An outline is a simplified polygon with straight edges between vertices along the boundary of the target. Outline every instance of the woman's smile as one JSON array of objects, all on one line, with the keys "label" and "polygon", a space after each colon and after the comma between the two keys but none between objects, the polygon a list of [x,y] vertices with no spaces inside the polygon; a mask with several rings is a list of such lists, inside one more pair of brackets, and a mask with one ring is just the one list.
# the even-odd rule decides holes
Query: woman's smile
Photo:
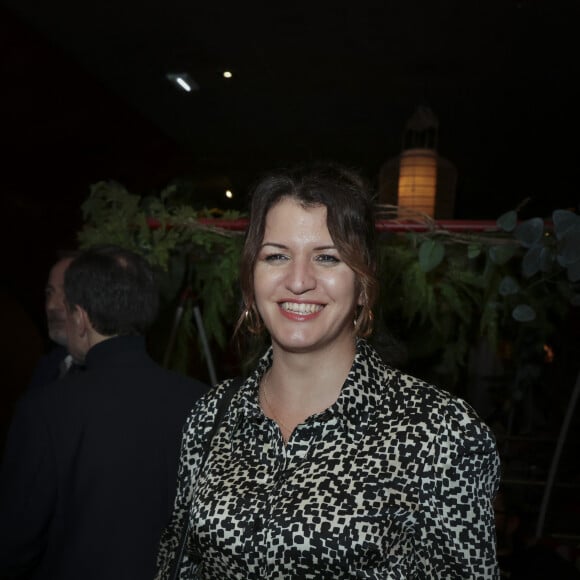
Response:
[{"label": "woman's smile", "polygon": [[324,306],[320,304],[286,301],[279,304],[284,315],[293,320],[310,320],[314,318],[323,310]]}]

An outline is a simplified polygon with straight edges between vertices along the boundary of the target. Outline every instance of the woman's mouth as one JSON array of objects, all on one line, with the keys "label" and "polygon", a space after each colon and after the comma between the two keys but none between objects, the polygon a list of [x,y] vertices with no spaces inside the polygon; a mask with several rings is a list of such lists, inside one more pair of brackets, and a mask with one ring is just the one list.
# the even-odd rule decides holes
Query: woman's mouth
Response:
[{"label": "woman's mouth", "polygon": [[287,302],[283,302],[279,304],[283,311],[302,315],[306,315],[311,314],[322,311],[324,307],[321,304],[307,303]]}]

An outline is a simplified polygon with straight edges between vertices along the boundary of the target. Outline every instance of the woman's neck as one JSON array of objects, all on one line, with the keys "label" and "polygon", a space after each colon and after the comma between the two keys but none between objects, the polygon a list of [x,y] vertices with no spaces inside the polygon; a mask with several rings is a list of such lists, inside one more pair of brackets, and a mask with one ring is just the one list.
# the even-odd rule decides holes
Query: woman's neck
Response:
[{"label": "woman's neck", "polygon": [[289,414],[295,418],[303,414],[302,419],[330,407],[338,398],[343,384],[352,366],[356,349],[354,339],[347,345],[333,345],[331,348],[310,353],[298,353],[286,351],[273,345],[273,364],[263,382],[263,388],[267,388],[267,396],[273,410]]}]

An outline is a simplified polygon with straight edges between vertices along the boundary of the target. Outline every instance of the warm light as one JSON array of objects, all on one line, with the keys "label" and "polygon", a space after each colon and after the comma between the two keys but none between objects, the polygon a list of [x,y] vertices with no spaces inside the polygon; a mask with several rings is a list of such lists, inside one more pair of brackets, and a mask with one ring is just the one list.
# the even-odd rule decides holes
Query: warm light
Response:
[{"label": "warm light", "polygon": [[434,218],[437,181],[437,154],[435,150],[429,149],[407,149],[401,153],[398,186],[398,206],[426,214]]},{"label": "warm light", "polygon": [[231,79],[233,75],[231,71],[227,71],[227,70],[223,72],[223,77],[229,79],[230,77]]},{"label": "warm light", "polygon": [[225,195],[228,199],[232,199],[233,197],[233,192],[229,189],[225,191]]}]

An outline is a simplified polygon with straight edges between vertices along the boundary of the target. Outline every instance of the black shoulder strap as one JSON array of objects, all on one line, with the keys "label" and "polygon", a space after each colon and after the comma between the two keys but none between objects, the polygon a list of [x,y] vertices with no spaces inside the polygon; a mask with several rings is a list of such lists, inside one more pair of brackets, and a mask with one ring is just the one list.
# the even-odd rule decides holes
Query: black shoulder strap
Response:
[{"label": "black shoulder strap", "polygon": [[[235,377],[225,391],[222,397],[218,402],[217,411],[212,428],[205,442],[202,459],[199,467],[198,474],[203,469],[211,448],[212,441],[228,409],[233,396],[241,386],[245,380],[241,377]],[[169,577],[172,580],[179,580],[179,572],[188,535],[191,528],[190,525],[189,515],[192,509],[188,509],[185,516],[187,519],[183,526],[176,557],[173,564],[172,571]]]},{"label": "black shoulder strap", "polygon": [[235,377],[226,390],[218,405],[212,429],[206,439],[206,443],[204,447],[204,455],[200,465],[199,472],[205,463],[211,447],[211,443],[215,434],[221,423],[229,407],[232,398],[235,393],[240,388],[244,381],[243,377]]}]

